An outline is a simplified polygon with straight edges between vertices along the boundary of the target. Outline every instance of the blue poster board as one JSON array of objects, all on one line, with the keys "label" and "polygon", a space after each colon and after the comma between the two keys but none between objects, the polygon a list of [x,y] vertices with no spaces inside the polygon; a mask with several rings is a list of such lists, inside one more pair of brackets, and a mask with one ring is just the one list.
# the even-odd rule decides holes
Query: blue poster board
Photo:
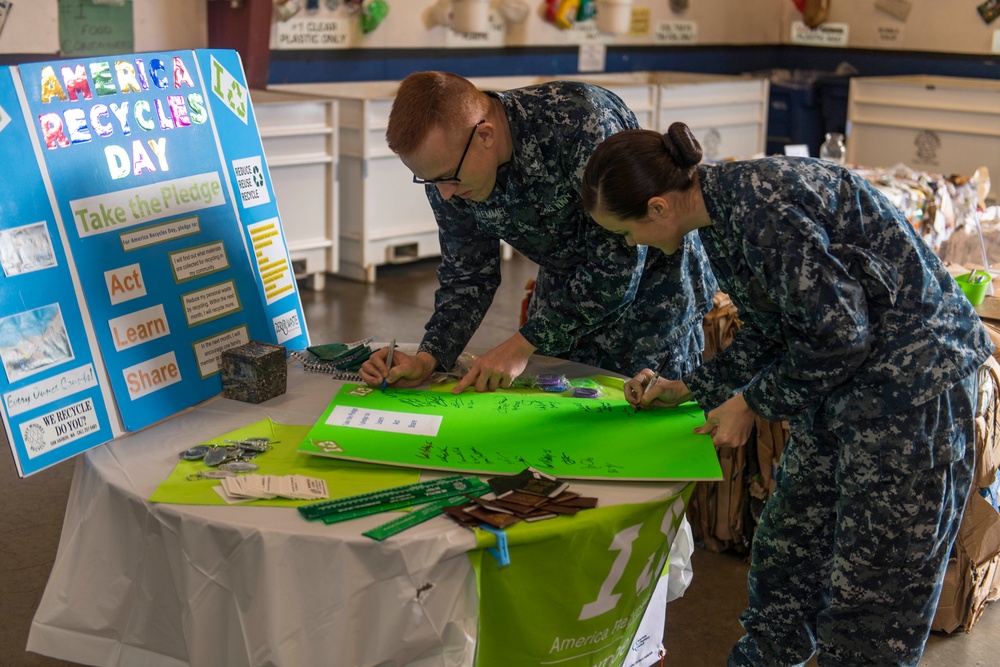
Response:
[{"label": "blue poster board", "polygon": [[[53,218],[69,259],[59,296],[83,311],[83,331],[67,330],[73,349],[89,345],[101,371],[95,375],[103,387],[112,429],[100,443],[120,432],[138,430],[221,392],[220,358],[223,351],[257,339],[297,349],[308,345],[308,335],[241,64],[234,51],[204,50],[109,56],[29,64],[3,71],[12,81],[0,103],[25,112],[5,129],[21,141],[17,162],[37,169],[40,190],[48,186],[49,218]],[[4,293],[0,295],[0,318],[23,310]],[[5,396],[15,388],[9,371],[1,388]],[[38,221],[31,217],[2,221],[13,226]],[[20,171],[7,187],[25,188]]]},{"label": "blue poster board", "polygon": [[0,357],[3,367],[2,411],[10,445],[23,477],[115,437],[99,379],[103,374],[102,361],[93,354],[67,258],[41,170],[32,158],[33,150],[9,68],[0,68],[0,161],[8,166],[5,177],[0,179],[0,265],[3,271],[0,293]]}]

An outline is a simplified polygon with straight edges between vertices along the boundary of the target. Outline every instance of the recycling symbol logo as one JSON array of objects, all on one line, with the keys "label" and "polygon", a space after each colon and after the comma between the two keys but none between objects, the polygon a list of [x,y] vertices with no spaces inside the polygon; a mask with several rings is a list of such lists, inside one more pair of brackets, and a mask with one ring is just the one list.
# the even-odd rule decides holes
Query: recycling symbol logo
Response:
[{"label": "recycling symbol logo", "polygon": [[253,166],[253,182],[256,187],[262,187],[264,184],[264,180],[263,175],[261,169],[257,166]]}]

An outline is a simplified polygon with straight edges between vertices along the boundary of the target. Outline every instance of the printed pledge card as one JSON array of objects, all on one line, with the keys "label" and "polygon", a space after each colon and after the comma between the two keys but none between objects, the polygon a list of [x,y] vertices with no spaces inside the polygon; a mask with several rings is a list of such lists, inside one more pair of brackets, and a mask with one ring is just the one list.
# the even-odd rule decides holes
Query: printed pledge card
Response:
[{"label": "printed pledge card", "polygon": [[441,416],[372,409],[366,409],[348,406],[335,406],[326,421],[329,425],[396,433],[403,433],[427,436],[437,436],[442,420]]},{"label": "printed pledge card", "polygon": [[[220,357],[225,350],[256,340],[304,349],[309,343],[294,278],[275,281],[273,276],[293,276],[272,186],[239,57],[233,51],[201,50],[94,57],[0,68],[0,154],[19,168],[0,184],[0,196],[14,204],[0,222],[0,259],[8,288],[0,296],[0,352],[4,374],[0,381],[5,426],[21,475],[31,473],[120,435],[163,419],[221,392]],[[254,228],[270,231],[266,264],[254,254]]]}]

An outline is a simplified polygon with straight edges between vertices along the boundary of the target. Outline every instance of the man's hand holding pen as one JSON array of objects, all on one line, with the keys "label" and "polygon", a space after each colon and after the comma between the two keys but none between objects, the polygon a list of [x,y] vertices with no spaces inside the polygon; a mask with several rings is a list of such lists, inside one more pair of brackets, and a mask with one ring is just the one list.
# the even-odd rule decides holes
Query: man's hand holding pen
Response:
[{"label": "man's hand holding pen", "polygon": [[692,400],[693,396],[682,380],[670,380],[662,378],[652,370],[647,368],[640,372],[626,383],[624,389],[625,398],[636,410],[651,407],[675,407],[682,403]]},{"label": "man's hand holding pen", "polygon": [[387,363],[389,350],[388,346],[378,350],[361,366],[360,373],[363,381],[370,387],[380,387],[384,381],[390,386],[398,388],[411,388],[420,386],[433,371],[437,364],[437,359],[425,352],[419,352],[415,355],[409,355],[402,352],[398,349],[394,349],[390,367]]}]

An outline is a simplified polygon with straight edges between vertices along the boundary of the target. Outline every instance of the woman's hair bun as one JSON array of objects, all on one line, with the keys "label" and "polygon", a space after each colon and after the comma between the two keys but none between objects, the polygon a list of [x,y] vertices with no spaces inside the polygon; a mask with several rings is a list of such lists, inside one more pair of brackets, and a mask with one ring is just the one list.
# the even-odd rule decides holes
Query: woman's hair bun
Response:
[{"label": "woman's hair bun", "polygon": [[701,162],[703,155],[702,148],[688,126],[682,122],[674,122],[669,127],[667,133],[661,136],[662,142],[672,160],[678,168],[685,169],[696,165]]}]

